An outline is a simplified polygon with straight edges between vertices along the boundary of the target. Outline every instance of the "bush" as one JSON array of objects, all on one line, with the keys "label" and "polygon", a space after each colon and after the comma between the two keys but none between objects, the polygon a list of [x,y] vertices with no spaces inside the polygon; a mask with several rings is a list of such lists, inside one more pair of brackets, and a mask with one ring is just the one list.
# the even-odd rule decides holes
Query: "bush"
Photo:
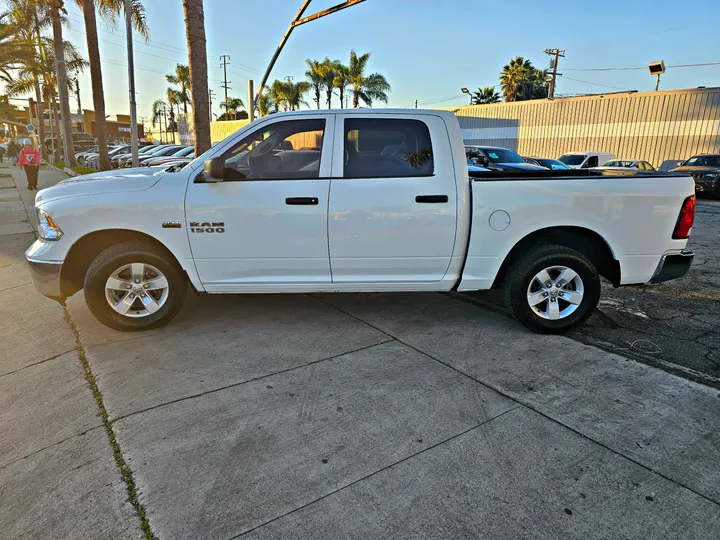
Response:
[{"label": "bush", "polygon": [[54,163],[54,167],[61,169],[64,169],[65,167],[65,163],[61,161],[55,161]]},{"label": "bush", "polygon": [[86,167],[80,166],[74,166],[76,167],[71,167],[71,170],[81,175],[89,174],[95,172],[94,170]]}]

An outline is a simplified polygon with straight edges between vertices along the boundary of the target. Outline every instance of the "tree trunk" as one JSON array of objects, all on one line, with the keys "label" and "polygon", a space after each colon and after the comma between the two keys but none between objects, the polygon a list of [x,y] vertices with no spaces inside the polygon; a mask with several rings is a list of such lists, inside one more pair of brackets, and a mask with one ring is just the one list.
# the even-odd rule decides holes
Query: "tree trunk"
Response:
[{"label": "tree trunk", "polygon": [[71,167],[76,165],[73,147],[72,134],[72,123],[69,103],[68,86],[66,67],[64,55],[64,46],[62,30],[62,25],[59,11],[57,7],[52,7],[51,10],[53,33],[53,42],[55,54],[57,77],[57,90],[60,98],[63,132],[63,146],[66,166]]},{"label": "tree trunk", "polygon": [[37,74],[33,74],[33,82],[35,91],[37,107],[38,123],[39,149],[42,157],[46,157],[47,153],[44,144],[45,138],[44,115],[42,101],[42,95]]},{"label": "tree trunk", "polygon": [[83,0],[82,7],[85,25],[89,59],[95,120],[95,129],[98,146],[99,160],[99,170],[104,171],[112,168],[108,154],[106,116],[100,56],[99,51],[95,5],[93,0]]},{"label": "tree trunk", "polygon": [[316,84],[315,89],[315,100],[317,104],[317,109],[319,110],[320,108],[321,94],[320,86]]},{"label": "tree trunk", "polygon": [[62,157],[60,149],[61,147],[61,138],[60,123],[58,119],[58,110],[56,101],[53,95],[50,105],[51,113],[51,124],[52,136],[55,142],[54,147],[55,152],[54,157],[55,160],[62,160]]},{"label": "tree trunk", "polygon": [[195,155],[199,156],[211,147],[210,125],[209,118],[207,58],[203,0],[183,0],[189,58],[189,66],[191,85],[191,92],[195,138]]},{"label": "tree trunk", "polygon": [[327,103],[328,109],[331,109],[332,96],[332,92],[334,88],[333,86],[330,86],[329,90],[327,92]]},{"label": "tree trunk", "polygon": [[359,106],[359,91],[355,90],[353,90],[353,108],[358,108]]},{"label": "tree trunk", "polygon": [[342,87],[338,87],[339,91],[340,107],[342,110],[344,107],[344,97],[345,89]]},{"label": "tree trunk", "polygon": [[[40,139],[40,148],[41,156],[47,157],[48,153],[45,147],[45,140],[44,109],[43,105],[42,92],[40,87],[38,74],[36,72],[33,76],[37,102],[38,114],[38,131]],[[38,51],[38,55],[41,60],[44,60],[44,52],[41,39],[37,10],[34,10],[34,16],[35,32],[37,40]]]}]

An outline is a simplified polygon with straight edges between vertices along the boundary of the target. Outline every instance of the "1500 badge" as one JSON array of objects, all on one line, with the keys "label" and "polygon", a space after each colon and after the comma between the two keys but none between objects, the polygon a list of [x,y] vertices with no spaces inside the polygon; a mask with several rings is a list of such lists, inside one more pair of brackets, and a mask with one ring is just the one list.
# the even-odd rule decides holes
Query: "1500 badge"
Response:
[{"label": "1500 badge", "polygon": [[190,232],[195,233],[225,233],[225,228],[224,222],[190,222]]}]

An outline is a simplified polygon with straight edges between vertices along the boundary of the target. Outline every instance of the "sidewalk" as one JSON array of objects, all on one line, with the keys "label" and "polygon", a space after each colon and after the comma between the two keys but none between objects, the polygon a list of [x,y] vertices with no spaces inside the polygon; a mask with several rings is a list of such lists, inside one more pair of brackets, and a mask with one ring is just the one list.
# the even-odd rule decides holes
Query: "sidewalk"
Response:
[{"label": "sidewalk", "polygon": [[[62,307],[35,292],[22,253],[35,239],[32,222],[35,191],[26,190],[25,176],[22,170],[0,163],[0,325],[2,329],[2,352],[0,356],[0,529],[2,538],[139,538],[138,521],[129,502],[126,491],[76,351],[76,341]],[[65,178],[65,174],[42,168],[38,186],[45,187]]]}]

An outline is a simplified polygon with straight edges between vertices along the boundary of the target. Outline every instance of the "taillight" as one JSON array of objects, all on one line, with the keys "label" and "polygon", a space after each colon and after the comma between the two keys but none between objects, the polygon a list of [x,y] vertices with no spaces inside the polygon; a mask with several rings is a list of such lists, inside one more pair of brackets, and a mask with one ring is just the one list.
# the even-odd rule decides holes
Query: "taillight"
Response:
[{"label": "taillight", "polygon": [[694,222],[696,199],[695,195],[693,195],[684,200],[684,202],[675,229],[672,236],[673,239],[688,239]]}]

